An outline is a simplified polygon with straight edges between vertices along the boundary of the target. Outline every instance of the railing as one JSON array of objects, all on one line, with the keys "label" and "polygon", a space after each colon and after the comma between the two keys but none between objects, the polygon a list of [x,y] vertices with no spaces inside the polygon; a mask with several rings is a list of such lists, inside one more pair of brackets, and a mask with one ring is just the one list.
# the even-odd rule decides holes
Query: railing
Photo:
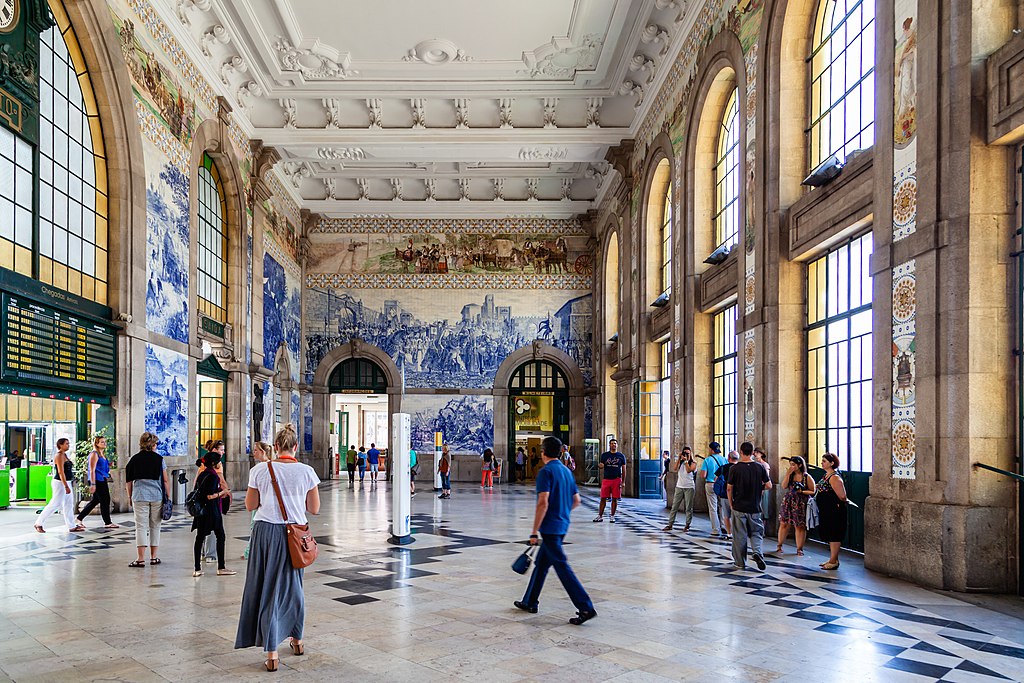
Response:
[{"label": "railing", "polygon": [[1001,474],[1014,479],[1018,481],[1018,483],[1024,483],[1024,475],[1018,474],[982,463],[974,462],[971,467],[980,468]]}]

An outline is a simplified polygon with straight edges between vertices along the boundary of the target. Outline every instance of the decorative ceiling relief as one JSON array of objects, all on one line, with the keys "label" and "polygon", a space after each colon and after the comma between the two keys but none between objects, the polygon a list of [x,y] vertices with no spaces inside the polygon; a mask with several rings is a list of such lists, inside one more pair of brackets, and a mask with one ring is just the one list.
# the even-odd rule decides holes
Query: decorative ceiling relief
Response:
[{"label": "decorative ceiling relief", "polygon": [[593,70],[596,66],[600,55],[603,40],[600,34],[586,34],[581,40],[579,45],[575,45],[566,38],[553,38],[551,43],[533,51],[523,53],[523,60],[528,69],[522,72],[528,74],[531,78],[566,79],[574,77],[577,71]]},{"label": "decorative ceiling relief", "polygon": [[438,39],[423,40],[408,51],[402,59],[405,62],[412,62],[436,65],[451,63],[466,63],[474,60],[450,40]]},{"label": "decorative ceiling relief", "polygon": [[566,159],[569,151],[567,147],[558,147],[550,146],[548,147],[525,147],[520,149],[519,154],[519,159],[525,161],[560,161]]},{"label": "decorative ceiling relief", "polygon": [[282,70],[287,71],[298,72],[305,80],[321,80],[344,79],[359,73],[350,68],[350,58],[346,54],[339,62],[313,49],[298,49],[286,38],[279,36],[273,44],[273,48],[278,54]]},{"label": "decorative ceiling relief", "polygon": [[316,149],[316,156],[321,159],[327,160],[350,161],[361,161],[365,159],[366,155],[363,149],[358,147],[320,147]]}]

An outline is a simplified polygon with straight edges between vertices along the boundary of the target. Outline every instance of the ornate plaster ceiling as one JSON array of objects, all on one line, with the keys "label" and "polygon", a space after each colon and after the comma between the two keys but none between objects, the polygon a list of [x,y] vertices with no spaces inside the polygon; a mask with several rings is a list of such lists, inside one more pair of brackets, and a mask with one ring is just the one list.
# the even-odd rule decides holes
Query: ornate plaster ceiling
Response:
[{"label": "ornate plaster ceiling", "polygon": [[474,216],[537,215],[563,218],[591,209],[606,186],[608,147],[633,134],[648,104],[645,98],[657,91],[701,3],[681,0],[517,0],[510,2],[471,0],[247,0],[155,0],[154,6],[213,83],[219,82],[250,137],[276,148],[283,159],[275,169],[301,206],[327,215],[384,214],[399,216]]}]

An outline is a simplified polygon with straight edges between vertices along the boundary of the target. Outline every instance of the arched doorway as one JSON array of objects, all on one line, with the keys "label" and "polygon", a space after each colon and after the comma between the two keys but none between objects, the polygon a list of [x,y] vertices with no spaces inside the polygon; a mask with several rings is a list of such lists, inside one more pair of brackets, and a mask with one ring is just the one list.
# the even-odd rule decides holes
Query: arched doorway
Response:
[{"label": "arched doorway", "polygon": [[332,452],[338,456],[334,468],[334,476],[344,469],[342,459],[350,447],[369,449],[373,445],[382,450],[388,447],[390,439],[390,416],[388,408],[387,379],[384,370],[371,359],[360,357],[343,360],[332,371],[328,381],[331,402],[329,418],[331,423],[330,436]]},{"label": "arched doorway", "polygon": [[557,365],[545,359],[533,359],[523,363],[513,372],[508,384],[509,396],[508,408],[509,412],[509,452],[513,458],[517,448],[523,448],[527,454],[526,476],[532,479],[540,465],[540,455],[541,442],[545,437],[554,436],[569,443],[570,415],[569,386],[567,376]]},{"label": "arched doorway", "polygon": [[335,477],[346,469],[341,459],[350,446],[369,448],[372,442],[381,450],[390,446],[390,416],[401,410],[402,375],[391,358],[383,350],[354,338],[350,343],[338,347],[329,352],[318,365],[311,388],[313,395],[313,428],[314,458],[322,462],[323,476]]}]

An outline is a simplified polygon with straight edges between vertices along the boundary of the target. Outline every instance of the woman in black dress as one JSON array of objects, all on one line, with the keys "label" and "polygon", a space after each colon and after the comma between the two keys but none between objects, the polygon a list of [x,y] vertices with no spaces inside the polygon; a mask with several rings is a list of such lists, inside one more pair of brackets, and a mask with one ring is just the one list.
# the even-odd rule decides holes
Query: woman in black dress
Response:
[{"label": "woman in black dress", "polygon": [[819,508],[819,522],[818,531],[820,540],[829,544],[830,552],[830,560],[820,565],[822,569],[834,570],[839,567],[839,552],[845,535],[847,524],[847,500],[844,482],[838,472],[839,458],[835,454],[827,453],[822,456],[821,464],[825,471],[825,477],[818,483],[816,500]]},{"label": "woman in black dress", "polygon": [[205,468],[196,480],[195,487],[199,497],[204,503],[205,513],[193,518],[192,530],[197,532],[194,548],[194,578],[204,575],[201,566],[204,539],[211,533],[215,534],[218,565],[217,575],[235,575],[235,571],[227,569],[225,565],[225,533],[223,524],[222,509],[223,499],[231,495],[221,475],[215,468],[220,461],[220,454],[211,450],[202,457]]}]

